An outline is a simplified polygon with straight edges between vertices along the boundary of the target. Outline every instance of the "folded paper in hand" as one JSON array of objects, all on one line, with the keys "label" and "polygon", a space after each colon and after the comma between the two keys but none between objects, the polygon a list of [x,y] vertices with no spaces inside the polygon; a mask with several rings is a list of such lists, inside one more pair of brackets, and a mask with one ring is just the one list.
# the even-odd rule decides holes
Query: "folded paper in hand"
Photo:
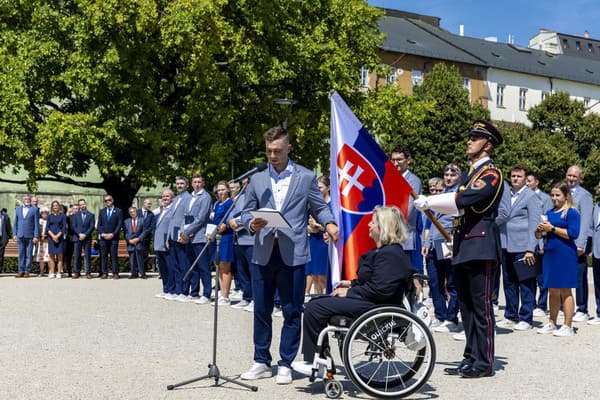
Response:
[{"label": "folded paper in hand", "polygon": [[250,211],[250,212],[254,218],[259,218],[263,219],[267,221],[267,226],[275,228],[291,228],[290,224],[280,212],[274,209],[266,208],[262,208],[255,211]]}]

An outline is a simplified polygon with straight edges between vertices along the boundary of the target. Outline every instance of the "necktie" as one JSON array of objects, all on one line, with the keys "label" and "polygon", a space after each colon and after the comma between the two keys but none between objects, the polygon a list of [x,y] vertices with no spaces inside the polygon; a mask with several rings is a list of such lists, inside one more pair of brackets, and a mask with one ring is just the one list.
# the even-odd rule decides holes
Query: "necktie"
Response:
[{"label": "necktie", "polygon": [[85,221],[86,215],[86,213],[84,212],[82,212],[82,221]]},{"label": "necktie", "polygon": [[107,209],[107,220],[110,221],[111,215],[111,209],[109,209],[111,208]]},{"label": "necktie", "polygon": [[137,232],[136,231],[137,224],[136,219],[133,219],[132,222],[133,233]]}]

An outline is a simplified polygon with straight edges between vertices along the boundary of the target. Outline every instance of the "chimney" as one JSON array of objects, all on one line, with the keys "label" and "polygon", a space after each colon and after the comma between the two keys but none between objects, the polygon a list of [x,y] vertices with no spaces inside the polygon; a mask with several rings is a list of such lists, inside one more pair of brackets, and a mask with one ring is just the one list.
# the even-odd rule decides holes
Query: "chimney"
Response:
[{"label": "chimney", "polygon": [[583,35],[583,37],[588,38],[590,38],[590,35],[588,31],[586,30]]},{"label": "chimney", "polygon": [[465,25],[461,24],[459,26],[459,34],[460,36],[464,36],[464,26]]},{"label": "chimney", "polygon": [[549,31],[545,28],[540,28],[539,33],[546,33]]}]

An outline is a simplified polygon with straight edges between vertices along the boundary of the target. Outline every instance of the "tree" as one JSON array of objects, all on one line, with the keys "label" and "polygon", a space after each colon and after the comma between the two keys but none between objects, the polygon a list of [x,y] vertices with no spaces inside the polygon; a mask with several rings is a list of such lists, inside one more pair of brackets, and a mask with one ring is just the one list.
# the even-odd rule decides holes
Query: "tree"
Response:
[{"label": "tree", "polygon": [[[114,195],[120,206],[127,206],[142,185],[153,186],[157,181],[170,182],[175,175],[201,171],[210,179],[226,177],[232,168],[239,172],[262,158],[264,146],[261,136],[266,127],[280,122],[281,110],[272,100],[279,97],[291,97],[299,101],[290,117],[290,131],[296,136],[297,159],[310,165],[325,154],[323,143],[327,136],[323,120],[329,112],[328,93],[332,88],[349,95],[359,84],[359,67],[377,65],[376,49],[381,40],[377,24],[380,12],[360,0],[173,0],[23,0],[17,3],[0,0],[0,136],[2,140],[0,169],[22,166],[28,171],[30,187],[39,179],[53,179],[106,190]],[[100,169],[101,183],[77,181],[94,165]]]},{"label": "tree", "polygon": [[532,129],[545,131],[551,134],[563,134],[567,139],[574,140],[577,133],[579,133],[585,112],[585,108],[582,102],[571,100],[568,93],[564,92],[558,92],[549,96],[536,106],[529,110],[527,115],[532,124]]}]

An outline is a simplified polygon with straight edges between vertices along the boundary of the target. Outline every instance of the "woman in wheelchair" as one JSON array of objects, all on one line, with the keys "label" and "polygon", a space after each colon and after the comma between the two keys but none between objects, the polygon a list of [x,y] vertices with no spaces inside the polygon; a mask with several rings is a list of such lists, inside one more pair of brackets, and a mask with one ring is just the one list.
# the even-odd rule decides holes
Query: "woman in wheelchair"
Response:
[{"label": "woman in wheelchair", "polygon": [[[359,316],[376,305],[385,304],[402,304],[405,289],[409,282],[410,278],[415,271],[408,257],[404,252],[401,244],[407,237],[407,227],[400,210],[396,207],[376,207],[369,225],[369,236],[374,240],[376,247],[362,255],[359,262],[358,279],[350,281],[341,281],[330,297],[322,297],[311,300],[305,306],[303,321],[303,340],[302,345],[303,361],[293,363],[292,367],[296,371],[307,375],[311,374],[319,333],[326,327],[331,317],[335,315],[340,315],[354,318]],[[326,341],[321,348],[328,348]]]}]

